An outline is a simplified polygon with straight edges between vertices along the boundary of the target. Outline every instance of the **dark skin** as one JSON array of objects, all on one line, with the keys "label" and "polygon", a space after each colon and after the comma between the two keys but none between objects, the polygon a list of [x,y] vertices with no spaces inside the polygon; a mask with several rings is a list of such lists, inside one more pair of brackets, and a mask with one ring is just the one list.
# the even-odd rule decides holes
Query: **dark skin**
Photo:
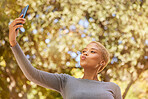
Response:
[{"label": "dark skin", "polygon": [[[10,44],[12,47],[16,45],[17,41],[16,42],[16,38],[19,32],[19,28],[16,32],[17,27],[18,28],[24,27],[23,26],[24,22],[25,24],[25,19],[21,17],[23,17],[23,13],[20,17],[15,19],[9,26],[9,40]],[[19,23],[22,23],[22,25],[15,25]]]},{"label": "dark skin", "polygon": [[[98,47],[96,43],[92,43],[88,44],[86,48],[82,50],[82,53],[80,57],[80,64],[82,68],[83,66],[84,70],[84,77],[83,75],[82,79],[86,79],[99,81],[97,77],[99,71],[102,71],[102,69],[105,65],[105,62],[102,58],[102,54],[99,47]],[[82,59],[82,55],[83,56],[87,57],[84,59]]]},{"label": "dark skin", "polygon": [[[102,71],[104,64],[105,66],[105,61],[102,59],[101,52],[98,46],[96,45],[98,44],[92,43],[91,43],[87,45],[86,49],[83,50],[81,55],[80,58],[80,64],[84,69],[84,77],[83,75],[82,79],[86,79],[99,81],[97,77],[99,71]],[[9,40],[10,44],[12,47],[16,45],[17,41],[16,42],[16,38],[19,32],[19,28],[16,32],[17,27],[18,28],[24,27],[23,26],[24,22],[25,24],[25,19],[21,17],[23,17],[23,13],[20,17],[15,19],[9,26]],[[81,59],[83,55],[84,57],[85,55],[86,59]],[[20,23],[23,25],[15,25],[19,23]]]}]

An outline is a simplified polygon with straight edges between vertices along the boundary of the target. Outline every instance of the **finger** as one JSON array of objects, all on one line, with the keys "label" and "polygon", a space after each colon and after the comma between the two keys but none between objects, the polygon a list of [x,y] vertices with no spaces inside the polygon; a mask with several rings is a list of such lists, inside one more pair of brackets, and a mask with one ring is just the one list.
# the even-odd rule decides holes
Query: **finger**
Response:
[{"label": "finger", "polygon": [[18,28],[17,33],[18,35],[19,30]]},{"label": "finger", "polygon": [[16,27],[15,25],[13,29],[16,30],[18,28],[23,27],[23,25],[16,25]]},{"label": "finger", "polygon": [[18,36],[19,30],[19,28],[16,32],[16,36]]},{"label": "finger", "polygon": [[24,21],[14,21],[16,22],[12,24],[13,28],[15,25],[23,24],[26,22]]},{"label": "finger", "polygon": [[20,16],[14,20],[25,20],[23,17],[22,19],[23,15],[22,13],[21,16]]},{"label": "finger", "polygon": [[26,22],[23,20],[15,20],[9,25],[13,27],[17,24],[20,23],[24,24]]},{"label": "finger", "polygon": [[15,25],[15,21],[26,21],[26,19],[22,18],[16,18],[9,26],[9,28],[13,27]]},{"label": "finger", "polygon": [[20,17],[19,15],[19,18],[23,17],[23,15],[22,13]]},{"label": "finger", "polygon": [[13,21],[24,20],[25,21],[27,19],[23,18],[17,18]]}]

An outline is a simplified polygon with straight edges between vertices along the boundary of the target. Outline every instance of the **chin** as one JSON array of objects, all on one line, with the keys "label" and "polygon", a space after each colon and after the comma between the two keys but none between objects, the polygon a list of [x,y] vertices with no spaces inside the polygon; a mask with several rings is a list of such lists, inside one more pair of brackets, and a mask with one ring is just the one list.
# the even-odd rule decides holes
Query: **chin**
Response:
[{"label": "chin", "polygon": [[81,67],[85,67],[87,65],[83,63],[80,63],[80,64]]},{"label": "chin", "polygon": [[80,66],[84,68],[87,68],[85,67],[90,68],[96,68],[96,65],[94,64],[89,64],[84,62],[80,62]]},{"label": "chin", "polygon": [[90,64],[89,63],[88,60],[80,60],[80,65],[86,66]]},{"label": "chin", "polygon": [[85,67],[91,67],[87,65],[89,64],[85,63],[80,63],[80,66],[84,68]]}]

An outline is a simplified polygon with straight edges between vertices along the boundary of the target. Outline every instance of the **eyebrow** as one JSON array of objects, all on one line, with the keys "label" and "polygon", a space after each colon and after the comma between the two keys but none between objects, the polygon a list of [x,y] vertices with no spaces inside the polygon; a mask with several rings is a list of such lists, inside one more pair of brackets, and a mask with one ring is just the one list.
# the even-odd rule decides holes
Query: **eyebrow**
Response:
[{"label": "eyebrow", "polygon": [[[90,48],[93,49],[98,51],[98,49],[94,48]],[[82,50],[86,49],[88,48],[85,48]]]}]

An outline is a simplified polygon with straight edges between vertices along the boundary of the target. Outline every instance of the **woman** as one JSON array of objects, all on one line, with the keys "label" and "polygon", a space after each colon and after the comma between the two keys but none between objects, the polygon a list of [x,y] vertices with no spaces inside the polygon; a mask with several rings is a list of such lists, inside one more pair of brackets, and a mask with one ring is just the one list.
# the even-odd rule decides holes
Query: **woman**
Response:
[{"label": "woman", "polygon": [[121,92],[120,87],[116,84],[112,82],[107,82],[99,81],[97,77],[97,74],[103,70],[107,65],[109,61],[109,54],[108,52],[103,45],[98,42],[91,42],[84,48],[80,57],[80,64],[84,69],[84,74],[83,78],[76,78],[67,74],[50,73],[43,71],[37,69],[32,66],[30,62],[26,57],[16,40],[16,37],[19,31],[19,30],[16,31],[17,28],[23,27],[23,25],[16,25],[19,23],[25,24],[25,19],[23,19],[21,15],[20,17],[15,19],[9,26],[9,41],[11,46],[10,47],[14,55],[19,66],[23,72],[27,79],[43,87],[51,89],[56,91],[60,93],[64,99],[121,99]]}]

